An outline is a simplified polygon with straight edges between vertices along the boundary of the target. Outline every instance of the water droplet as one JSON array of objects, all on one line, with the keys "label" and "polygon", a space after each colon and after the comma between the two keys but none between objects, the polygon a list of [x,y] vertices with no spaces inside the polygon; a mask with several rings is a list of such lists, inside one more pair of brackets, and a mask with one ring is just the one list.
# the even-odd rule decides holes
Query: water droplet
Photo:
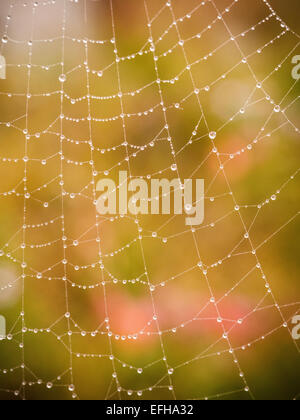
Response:
[{"label": "water droplet", "polygon": [[59,77],[59,81],[62,83],[66,82],[67,78],[65,74],[61,74]]},{"label": "water droplet", "polygon": [[192,209],[192,205],[190,204],[186,204],[185,207],[186,212],[189,212],[187,213],[191,212]]}]

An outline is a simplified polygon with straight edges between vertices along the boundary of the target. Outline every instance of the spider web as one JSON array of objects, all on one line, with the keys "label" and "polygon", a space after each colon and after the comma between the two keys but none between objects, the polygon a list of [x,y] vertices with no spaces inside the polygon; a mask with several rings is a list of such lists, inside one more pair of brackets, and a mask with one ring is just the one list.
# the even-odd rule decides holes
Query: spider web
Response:
[{"label": "spider web", "polygon": [[[7,63],[7,79],[1,82],[1,221],[1,278],[0,307],[8,326],[6,339],[0,342],[1,354],[0,378],[1,398],[99,398],[106,399],[143,398],[160,399],[259,398],[264,395],[260,376],[273,377],[265,365],[277,348],[289,355],[295,364],[299,363],[299,344],[293,339],[291,319],[299,312],[295,274],[288,266],[280,270],[276,260],[279,251],[290,241],[287,232],[294,238],[299,212],[294,191],[299,171],[297,155],[299,135],[297,124],[298,99],[297,82],[291,78],[291,61],[299,46],[299,35],[289,28],[267,0],[255,0],[253,10],[245,19],[246,1],[156,1],[124,2],[112,0],[52,1],[6,1],[2,7],[2,53]],[[100,216],[96,209],[98,179],[108,176],[117,180],[119,170],[127,170],[129,178],[180,178],[205,178],[206,221],[200,227],[186,228],[184,216]],[[293,377],[289,398],[298,398],[297,377]],[[282,396],[284,391],[279,379],[271,391]]]}]

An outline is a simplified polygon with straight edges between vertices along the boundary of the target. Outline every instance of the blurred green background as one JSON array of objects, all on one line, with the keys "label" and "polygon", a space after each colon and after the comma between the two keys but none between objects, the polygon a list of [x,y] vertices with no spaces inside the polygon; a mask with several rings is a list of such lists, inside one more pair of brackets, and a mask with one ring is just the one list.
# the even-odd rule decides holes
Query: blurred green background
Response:
[{"label": "blurred green background", "polygon": [[[299,179],[297,171],[299,166],[299,85],[292,77],[292,57],[300,54],[298,30],[299,1],[220,0],[201,2],[194,0],[171,0],[172,8],[159,0],[134,0],[112,0],[113,22],[110,1],[50,1],[26,2],[1,0],[2,53],[7,63],[7,78],[0,81],[1,133],[0,158],[0,314],[6,318],[8,338],[0,342],[0,399],[137,399],[205,399],[291,399],[299,397],[299,342],[291,340],[292,318],[300,310],[299,287]],[[124,114],[134,114],[124,118],[132,176],[174,177],[171,167],[173,159],[165,125],[153,56],[158,56],[157,65],[170,133],[180,176],[206,179],[205,222],[192,233],[185,225],[185,216],[139,216],[140,233],[132,216],[115,220],[99,216],[97,230],[91,170],[97,171],[96,181],[105,175],[117,180],[119,170],[128,170],[122,120],[88,122],[89,102],[92,117],[100,120],[121,115],[119,76]],[[27,263],[26,278],[22,280],[24,196],[24,166],[27,170],[26,184],[31,196],[26,201],[25,259]],[[64,116],[85,121],[60,120],[61,108],[60,81],[63,44],[65,81],[62,111]],[[199,97],[209,127],[204,124],[194,87],[200,90]],[[208,136],[209,130],[218,132],[214,146]],[[149,51],[150,28],[156,51]],[[62,232],[62,201],[65,224],[65,239]],[[65,9],[65,41],[61,37]],[[193,64],[190,71],[183,71],[187,61]],[[272,111],[279,104],[284,113]],[[90,138],[94,147],[92,167]],[[113,50],[114,26],[117,51]],[[28,68],[30,50],[32,54],[32,67]],[[88,54],[88,74],[85,66],[86,50]],[[26,146],[29,162],[23,162]],[[128,57],[116,64],[115,57]],[[60,185],[61,167],[65,185]],[[225,329],[230,340],[222,338]],[[68,263],[63,265],[64,253]]]}]

